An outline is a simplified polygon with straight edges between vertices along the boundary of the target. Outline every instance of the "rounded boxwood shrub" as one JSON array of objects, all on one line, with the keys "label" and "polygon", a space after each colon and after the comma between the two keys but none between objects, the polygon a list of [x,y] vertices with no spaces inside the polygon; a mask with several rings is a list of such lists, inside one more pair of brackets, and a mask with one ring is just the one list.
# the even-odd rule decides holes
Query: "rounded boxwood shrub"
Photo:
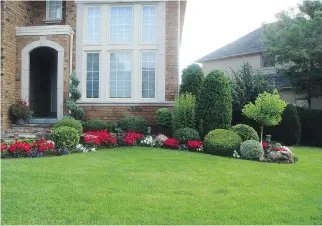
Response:
[{"label": "rounded boxwood shrub", "polygon": [[264,156],[264,151],[261,144],[257,141],[253,140],[246,140],[241,144],[240,151],[242,157],[246,159],[259,159]]},{"label": "rounded boxwood shrub", "polygon": [[106,122],[102,120],[98,119],[90,119],[86,121],[85,121],[82,123],[84,132],[85,131],[92,131],[109,130],[107,131],[112,132],[115,128],[115,123],[111,122]]},{"label": "rounded boxwood shrub", "polygon": [[146,133],[147,129],[148,123],[143,117],[139,116],[135,116],[127,115],[119,121],[119,126],[122,130],[127,131],[143,133]]},{"label": "rounded boxwood shrub", "polygon": [[159,126],[166,128],[170,128],[172,125],[172,112],[167,108],[161,108],[156,111],[156,121]]},{"label": "rounded boxwood shrub", "polygon": [[218,70],[214,70],[207,75],[198,95],[196,103],[196,108],[197,126],[201,135],[205,135],[210,131],[216,129],[226,129],[230,128],[232,119],[232,98],[231,94],[229,81],[223,72]]},{"label": "rounded boxwood shrub", "polygon": [[187,143],[189,141],[196,140],[200,140],[199,132],[194,129],[186,127],[186,128],[179,129],[174,132],[174,138],[178,140],[179,140],[180,143]]},{"label": "rounded boxwood shrub", "polygon": [[192,64],[183,70],[182,77],[182,81],[180,87],[179,94],[181,95],[186,93],[190,93],[195,96],[197,96],[202,85],[204,78],[204,74],[202,68],[197,64]]},{"label": "rounded boxwood shrub", "polygon": [[231,130],[237,133],[242,139],[242,141],[251,140],[259,141],[259,138],[257,133],[256,130],[249,126],[244,124],[237,124],[231,128]]},{"label": "rounded boxwood shrub", "polygon": [[236,133],[230,130],[221,129],[217,129],[212,131],[211,131],[205,136],[204,143],[204,151],[207,153],[218,155],[227,156],[233,156],[234,150],[238,151],[242,142],[242,140],[240,136]]},{"label": "rounded boxwood shrub", "polygon": [[52,139],[55,143],[55,147],[60,148],[70,147],[75,145],[79,143],[80,135],[78,131],[74,128],[67,126],[61,126],[51,130],[51,141]]},{"label": "rounded boxwood shrub", "polygon": [[83,131],[83,127],[82,126],[81,121],[70,118],[65,118],[55,123],[53,127],[54,129],[59,127],[66,126],[71,127],[77,130],[80,135],[81,135]]}]

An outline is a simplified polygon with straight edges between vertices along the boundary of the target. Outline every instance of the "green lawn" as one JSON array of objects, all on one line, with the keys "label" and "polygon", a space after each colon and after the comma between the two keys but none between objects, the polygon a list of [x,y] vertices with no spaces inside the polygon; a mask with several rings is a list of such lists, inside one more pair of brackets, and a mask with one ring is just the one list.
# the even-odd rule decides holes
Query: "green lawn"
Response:
[{"label": "green lawn", "polygon": [[322,224],[322,149],[312,148],[292,148],[301,161],[292,165],[282,165],[238,160],[203,154],[160,149],[138,148],[117,148],[109,150],[101,150],[95,153],[83,153],[51,158],[2,160],[2,224],[144,224]]}]

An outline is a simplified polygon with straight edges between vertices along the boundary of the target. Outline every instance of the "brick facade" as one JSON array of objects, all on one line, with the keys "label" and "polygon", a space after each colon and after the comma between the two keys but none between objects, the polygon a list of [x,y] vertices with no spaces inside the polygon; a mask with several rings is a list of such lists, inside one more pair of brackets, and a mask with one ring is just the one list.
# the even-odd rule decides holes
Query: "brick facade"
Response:
[{"label": "brick facade", "polygon": [[[1,53],[1,64],[2,68],[1,75],[1,96],[2,100],[1,107],[1,122],[2,130],[8,128],[10,125],[8,110],[10,105],[21,98],[20,96],[21,58],[21,51],[26,45],[41,38],[38,36],[20,36],[16,37],[16,27],[53,25],[45,22],[46,16],[46,5],[45,1],[32,2],[28,1],[22,1],[18,2],[10,1],[1,1],[2,20],[1,35],[2,40]],[[168,1],[166,4],[166,67],[165,100],[171,103],[175,98],[178,92],[179,78],[179,58],[180,38],[182,30],[184,12],[185,12],[186,1]],[[71,26],[74,32],[73,40],[67,35],[47,35],[46,39],[59,43],[65,49],[64,62],[64,100],[68,99],[69,81],[69,76],[70,72],[75,70],[76,66],[76,1],[63,2],[62,14],[63,18],[61,22],[54,24],[58,25],[66,24]],[[140,115],[144,116],[151,124],[155,123],[155,111],[165,105],[161,105],[145,106],[135,106],[131,107],[125,106],[84,106],[87,118],[101,118],[105,120],[116,120],[127,114]],[[72,62],[72,69],[69,68],[70,43],[73,43]]]}]

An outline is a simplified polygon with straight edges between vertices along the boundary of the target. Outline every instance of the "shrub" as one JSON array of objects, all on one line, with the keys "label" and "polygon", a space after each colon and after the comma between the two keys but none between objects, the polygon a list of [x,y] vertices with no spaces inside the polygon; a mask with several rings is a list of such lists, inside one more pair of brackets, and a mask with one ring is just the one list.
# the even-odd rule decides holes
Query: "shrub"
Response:
[{"label": "shrub", "polygon": [[146,120],[143,117],[139,116],[133,116],[127,115],[129,116],[126,116],[119,121],[119,126],[122,130],[141,133],[146,133],[147,128],[148,124]]},{"label": "shrub", "polygon": [[10,106],[9,110],[12,115],[17,119],[24,119],[24,120],[32,118],[33,112],[31,109],[31,105],[29,104],[25,101],[19,101],[19,102]]},{"label": "shrub", "polygon": [[232,156],[235,150],[239,150],[242,140],[238,135],[238,134],[232,131],[223,129],[218,129],[211,131],[205,136],[204,143],[204,151],[207,153],[218,155],[227,156]]},{"label": "shrub", "polygon": [[247,140],[252,140],[259,141],[259,138],[257,132],[251,127],[247,125],[243,124],[237,124],[230,129],[235,132],[241,137],[243,142]]},{"label": "shrub", "polygon": [[303,145],[315,146],[322,147],[322,110],[297,107],[298,112],[301,124],[301,140],[300,144]]},{"label": "shrub", "polygon": [[232,116],[232,101],[229,83],[228,78],[223,74],[225,73],[216,70],[209,73],[206,77],[197,99],[196,111],[197,121],[198,127],[202,136],[206,134],[210,131],[216,129],[226,129],[230,128],[231,124]]},{"label": "shrub", "polygon": [[186,93],[190,93],[195,96],[197,96],[202,85],[204,78],[204,74],[201,67],[197,64],[192,64],[183,70],[182,77],[182,82],[181,82],[179,94],[181,95]]},{"label": "shrub", "polygon": [[83,109],[78,105],[76,103],[77,100],[80,99],[81,95],[80,91],[77,88],[78,84],[79,86],[79,81],[74,72],[72,74],[71,72],[70,78],[71,82],[69,88],[70,96],[68,100],[67,99],[66,104],[67,108],[71,111],[70,116],[71,116],[78,120],[82,120],[83,119],[85,114]]},{"label": "shrub", "polygon": [[262,146],[258,141],[252,140],[246,140],[241,144],[240,151],[242,157],[246,159],[259,159],[263,157],[264,153],[263,147]]},{"label": "shrub", "polygon": [[195,128],[195,108],[196,100],[195,96],[189,93],[187,93],[175,98],[176,99],[174,104],[173,117],[173,129],[176,130],[187,127],[191,128]]},{"label": "shrub", "polygon": [[170,128],[172,125],[172,115],[171,111],[167,108],[161,108],[156,111],[156,120],[158,125],[165,128]]},{"label": "shrub", "polygon": [[296,108],[292,104],[288,104],[285,109],[282,116],[282,120],[280,124],[278,126],[274,127],[268,128],[268,133],[271,134],[273,139],[282,142],[286,145],[295,145],[299,144],[301,137],[301,125],[298,113]]},{"label": "shrub", "polygon": [[67,126],[59,126],[61,127],[57,127],[51,130],[51,138],[54,142],[56,147],[59,148],[71,147],[79,143],[80,136],[79,131],[78,132],[75,128]]},{"label": "shrub", "polygon": [[106,122],[102,120],[98,119],[92,119],[82,122],[83,130],[86,131],[97,131],[106,130],[110,132],[114,131],[116,124],[112,122]]},{"label": "shrub", "polygon": [[53,127],[54,129],[59,127],[66,126],[71,127],[77,130],[80,136],[82,134],[83,130],[83,128],[81,122],[79,120],[75,120],[70,118],[66,118],[64,119],[63,119],[55,123]]},{"label": "shrub", "polygon": [[187,128],[182,128],[175,131],[174,134],[174,138],[180,141],[180,143],[188,143],[186,142],[191,141],[200,140],[200,137],[198,132],[194,129],[186,127]]}]

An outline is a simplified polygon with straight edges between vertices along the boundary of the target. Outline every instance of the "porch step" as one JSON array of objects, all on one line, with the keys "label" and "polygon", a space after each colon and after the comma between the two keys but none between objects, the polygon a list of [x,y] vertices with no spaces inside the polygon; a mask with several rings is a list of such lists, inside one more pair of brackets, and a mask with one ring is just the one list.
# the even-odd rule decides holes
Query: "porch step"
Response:
[{"label": "porch step", "polygon": [[39,125],[44,124],[53,124],[57,122],[58,120],[55,118],[32,118],[34,119],[29,119],[28,122],[30,124],[35,124]]},{"label": "porch step", "polygon": [[17,133],[20,139],[23,138],[29,138],[34,139],[36,138],[35,135],[40,132],[45,132],[49,133],[50,131],[51,124],[28,124],[20,125],[12,124],[11,128],[8,129],[3,132],[5,133],[2,133],[2,139],[7,140],[13,139],[16,133]]}]

